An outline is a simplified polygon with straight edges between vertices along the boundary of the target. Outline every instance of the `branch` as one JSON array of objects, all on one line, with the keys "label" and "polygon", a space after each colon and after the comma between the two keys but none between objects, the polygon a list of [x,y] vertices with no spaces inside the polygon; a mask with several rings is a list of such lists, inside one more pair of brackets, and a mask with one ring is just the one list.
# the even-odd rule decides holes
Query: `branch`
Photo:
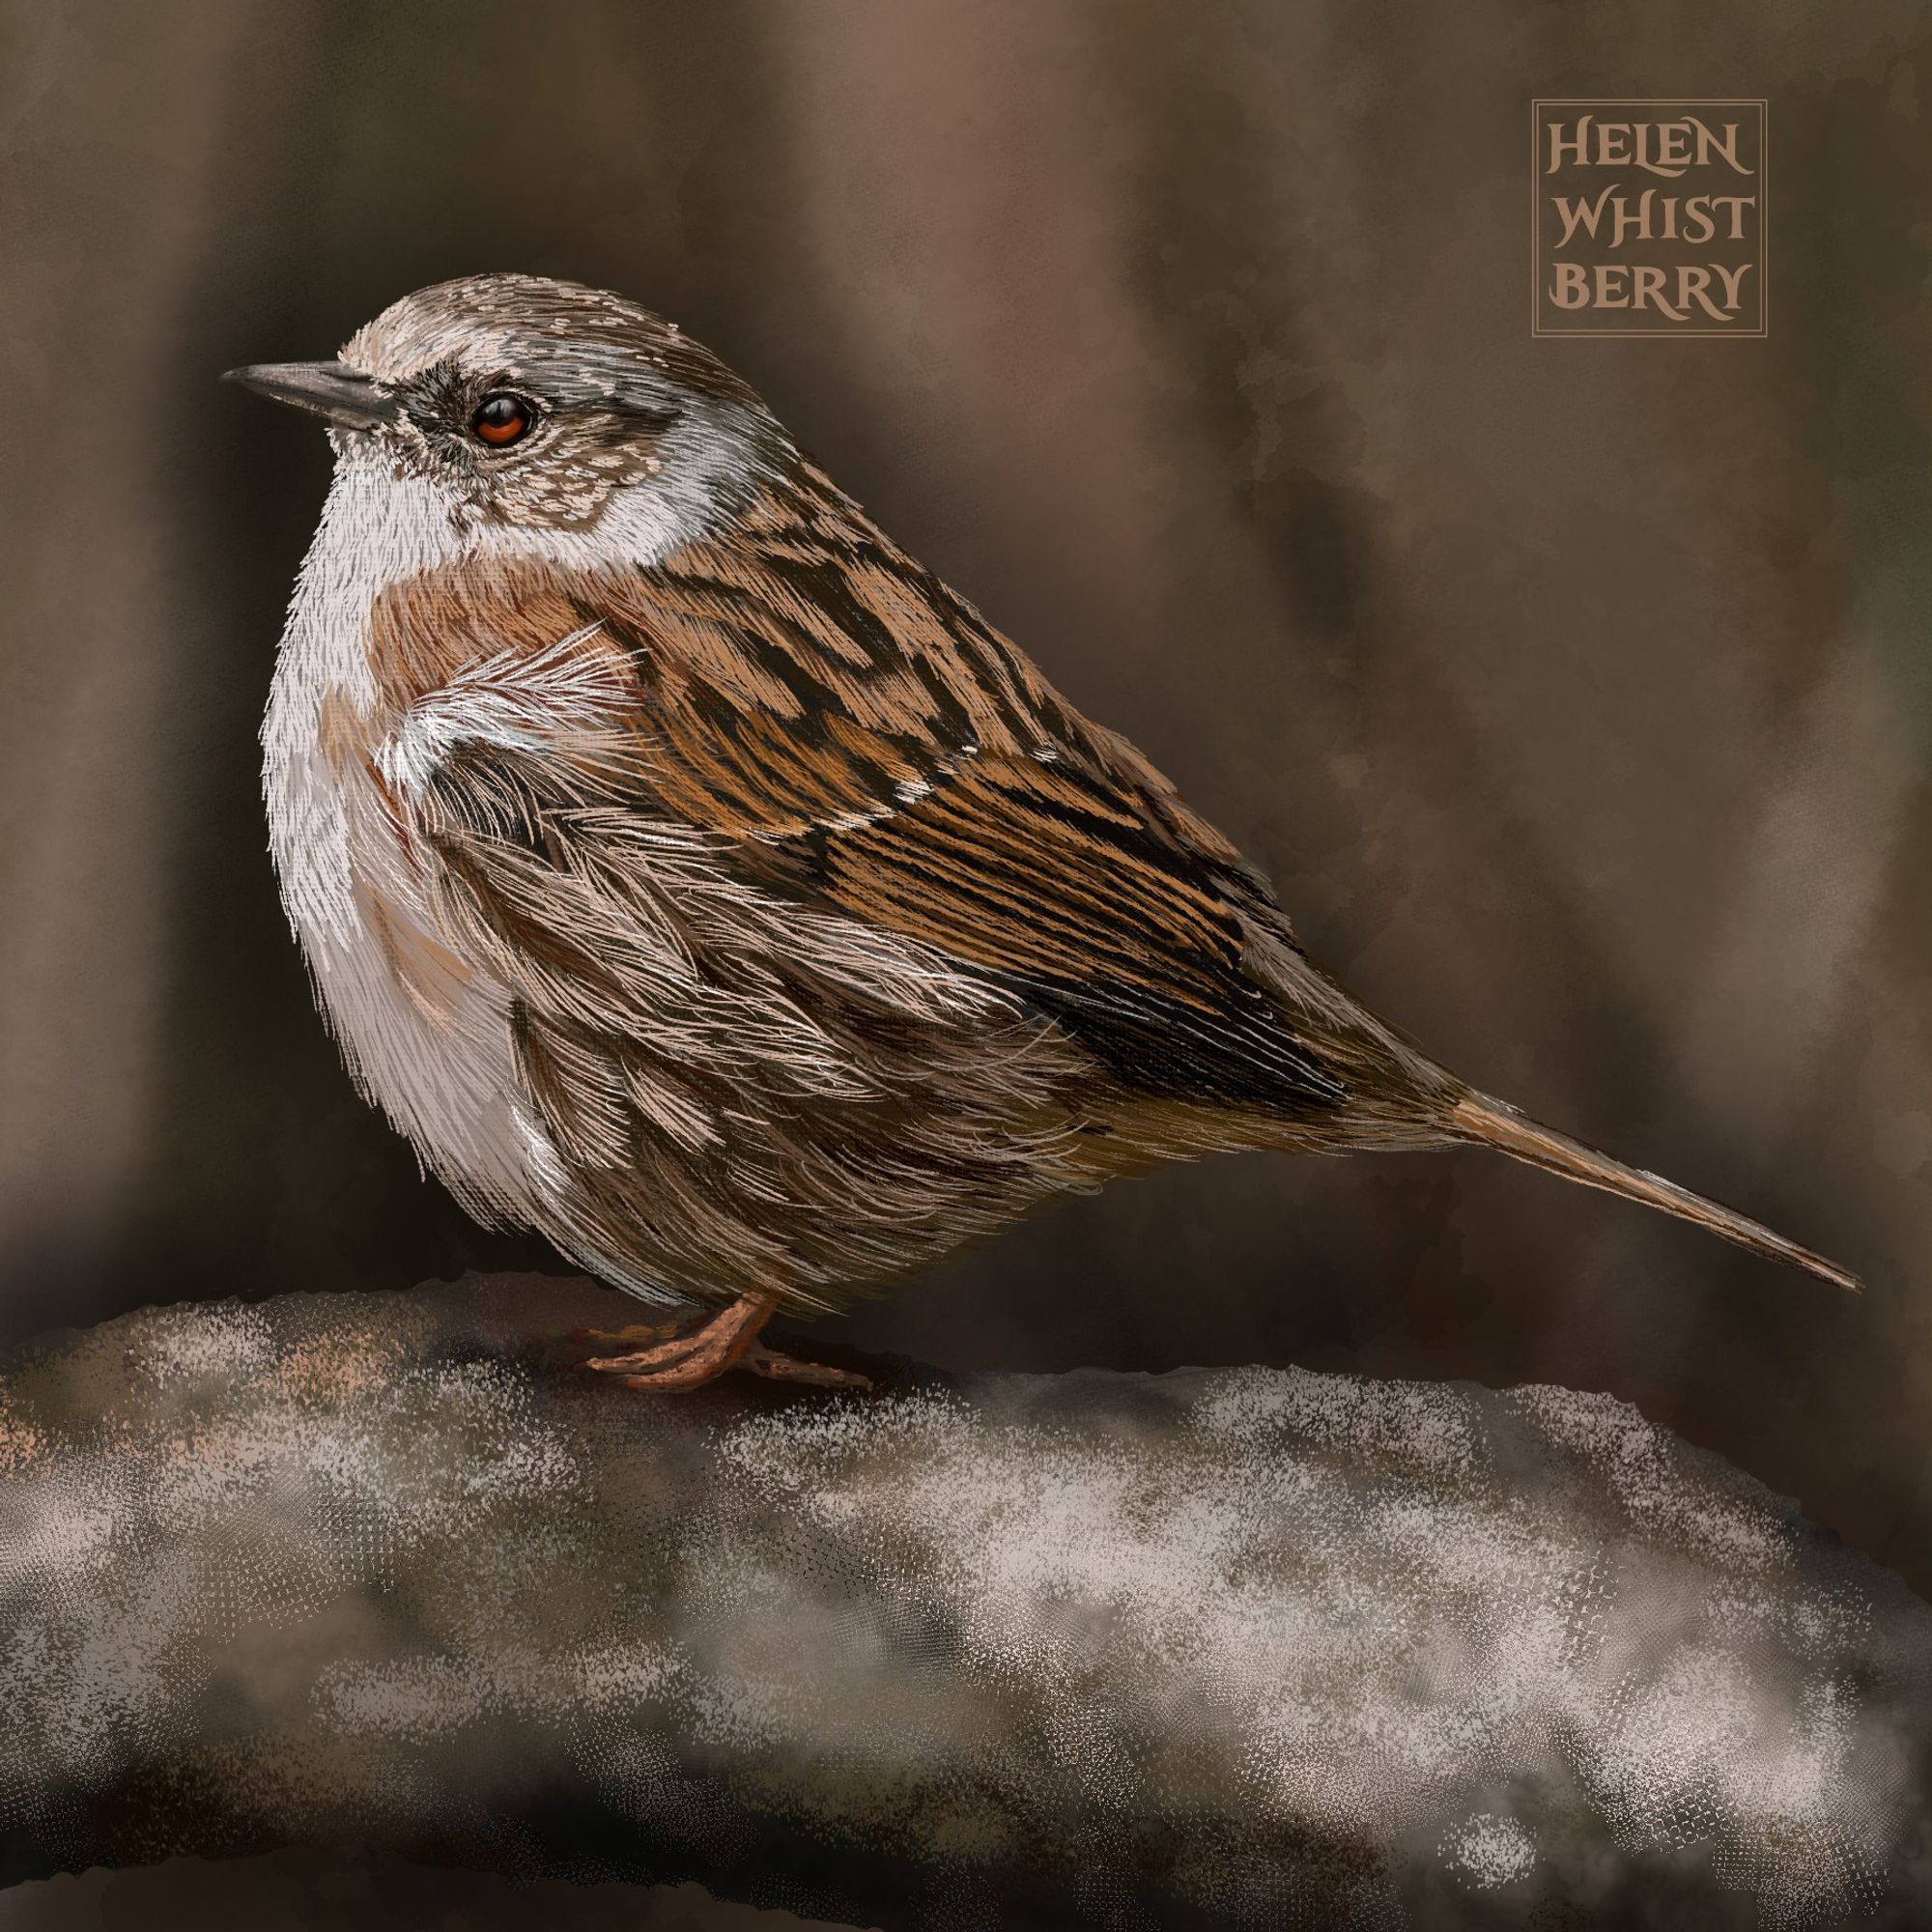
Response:
[{"label": "branch", "polygon": [[1924,1824],[1932,1730],[1932,1608],[1753,1482],[1601,1396],[1240,1370],[942,1380],[913,1376],[870,1402],[732,1383],[696,1398],[646,1398],[568,1374],[528,1345],[560,1312],[544,1284],[500,1280],[416,1292],[154,1310],[26,1350],[0,1377],[0,1828],[7,1876],[319,1842],[532,1875],[701,1881],[719,1894],[879,1925],[1520,1923],[1538,1904],[1709,1925],[1932,1921]]}]

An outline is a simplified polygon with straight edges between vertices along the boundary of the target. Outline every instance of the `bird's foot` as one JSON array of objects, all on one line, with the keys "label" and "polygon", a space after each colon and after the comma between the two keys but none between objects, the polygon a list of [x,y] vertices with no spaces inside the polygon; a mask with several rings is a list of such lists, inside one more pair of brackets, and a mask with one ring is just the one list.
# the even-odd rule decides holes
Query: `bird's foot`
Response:
[{"label": "bird's foot", "polygon": [[574,1346],[587,1347],[599,1354],[610,1354],[629,1350],[633,1351],[670,1341],[703,1325],[714,1318],[711,1311],[701,1311],[692,1314],[668,1318],[653,1322],[628,1324],[616,1329],[581,1328],[571,1332],[567,1340]]},{"label": "bird's foot", "polygon": [[[777,1307],[774,1295],[745,1295],[719,1313],[610,1332],[608,1340],[622,1344],[639,1341],[646,1346],[589,1357],[580,1365],[584,1369],[616,1376],[627,1388],[668,1393],[697,1389],[738,1367],[771,1378],[827,1387],[870,1388],[869,1379],[862,1375],[792,1358],[766,1348],[758,1337]],[[582,1339],[603,1343],[607,1336],[582,1330]]]},{"label": "bird's foot", "polygon": [[755,1343],[739,1365],[753,1373],[773,1379],[815,1386],[868,1391],[874,1386],[870,1378],[860,1372],[839,1369],[830,1365],[802,1360],[770,1350]]}]

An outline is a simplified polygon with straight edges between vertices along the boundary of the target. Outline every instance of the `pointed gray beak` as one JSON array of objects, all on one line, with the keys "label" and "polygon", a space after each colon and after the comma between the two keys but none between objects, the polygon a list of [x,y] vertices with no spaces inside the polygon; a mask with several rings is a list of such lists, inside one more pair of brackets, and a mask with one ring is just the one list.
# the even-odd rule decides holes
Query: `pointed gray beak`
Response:
[{"label": "pointed gray beak", "polygon": [[337,425],[365,431],[396,419],[398,403],[367,376],[338,361],[251,365],[227,371],[222,379],[273,400],[324,417]]}]

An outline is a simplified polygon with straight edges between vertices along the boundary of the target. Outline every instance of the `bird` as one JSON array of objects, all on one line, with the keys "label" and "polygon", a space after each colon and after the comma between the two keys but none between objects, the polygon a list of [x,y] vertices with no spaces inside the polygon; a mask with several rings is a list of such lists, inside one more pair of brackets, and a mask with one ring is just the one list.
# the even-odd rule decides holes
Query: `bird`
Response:
[{"label": "bird", "polygon": [[774,1349],[768,1321],[844,1308],[1061,1196],[1215,1151],[1428,1151],[1480,1146],[1684,1219],[1851,1290],[1855,1275],[1746,1216],[1541,1124],[1457,1077],[1309,959],[1268,883],[1126,738],[1087,718],[968,602],[896,545],[800,445],[748,383],[676,326],[617,294],[521,273],[446,280],[397,300],[325,361],[247,365],[225,379],[325,420],[334,471],[278,647],[261,737],[269,841],[287,916],[351,1076],[468,1211],[487,1225],[535,1231],[588,1274],[651,1305],[655,1319],[602,1333],[583,1366],[638,1390],[685,1391],[735,1369],[809,1385],[859,1387],[866,1378]]}]

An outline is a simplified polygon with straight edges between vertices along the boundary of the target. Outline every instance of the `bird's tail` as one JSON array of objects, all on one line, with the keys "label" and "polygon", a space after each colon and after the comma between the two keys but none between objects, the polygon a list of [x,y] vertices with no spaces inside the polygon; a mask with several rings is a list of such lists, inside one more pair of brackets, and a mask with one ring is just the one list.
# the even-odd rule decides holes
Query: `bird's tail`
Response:
[{"label": "bird's tail", "polygon": [[1581,1143],[1531,1122],[1505,1103],[1472,1093],[1455,1102],[1448,1116],[1453,1128],[1463,1136],[1560,1176],[1647,1205],[1705,1228],[1752,1252],[1808,1271],[1848,1291],[1857,1292],[1862,1287],[1858,1276],[1734,1210],[1651,1174],[1624,1164]]}]

